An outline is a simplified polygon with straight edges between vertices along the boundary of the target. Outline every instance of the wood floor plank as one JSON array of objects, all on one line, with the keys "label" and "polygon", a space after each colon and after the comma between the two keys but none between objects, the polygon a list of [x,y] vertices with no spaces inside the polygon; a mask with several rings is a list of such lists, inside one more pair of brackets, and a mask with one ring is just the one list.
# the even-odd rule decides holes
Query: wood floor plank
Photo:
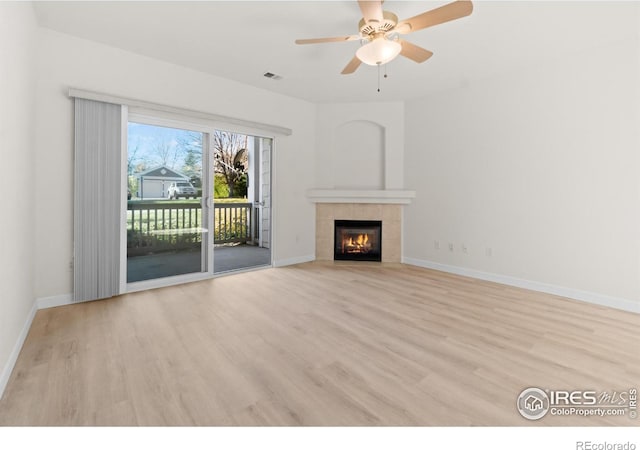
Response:
[{"label": "wood floor plank", "polygon": [[613,391],[640,387],[640,316],[555,296],[400,264],[318,262],[227,276],[200,282],[125,295],[111,299],[38,311],[0,404],[0,425],[123,425],[250,426],[287,425],[376,426],[519,425],[638,426],[640,422],[624,417],[547,416],[535,423],[522,418],[515,407],[518,394],[525,388]]}]

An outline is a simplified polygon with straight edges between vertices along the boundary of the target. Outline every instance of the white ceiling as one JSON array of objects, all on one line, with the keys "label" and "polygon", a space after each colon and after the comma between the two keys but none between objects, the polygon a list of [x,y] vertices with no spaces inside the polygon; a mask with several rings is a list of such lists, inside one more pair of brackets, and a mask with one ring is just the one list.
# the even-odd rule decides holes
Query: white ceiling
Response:
[{"label": "white ceiling", "polygon": [[[382,91],[377,93],[377,68],[363,65],[353,75],[341,75],[340,71],[353,56],[359,45],[358,41],[300,46],[294,44],[294,39],[356,34],[361,13],[355,0],[345,1],[270,1],[128,2],[122,1],[100,2],[36,2],[35,9],[41,26],[284,94],[315,102],[386,101],[421,97],[436,91],[464,85],[476,79],[529,67],[535,67],[575,51],[580,51],[631,37],[638,25],[638,4],[634,2],[574,2],[475,1],[472,16],[409,34],[405,38],[434,52],[434,56],[421,65],[400,57],[387,65],[388,78],[382,81]],[[395,12],[402,20],[449,2],[445,1],[400,1],[386,0],[383,9]],[[284,78],[278,81],[263,78],[267,70]]]}]

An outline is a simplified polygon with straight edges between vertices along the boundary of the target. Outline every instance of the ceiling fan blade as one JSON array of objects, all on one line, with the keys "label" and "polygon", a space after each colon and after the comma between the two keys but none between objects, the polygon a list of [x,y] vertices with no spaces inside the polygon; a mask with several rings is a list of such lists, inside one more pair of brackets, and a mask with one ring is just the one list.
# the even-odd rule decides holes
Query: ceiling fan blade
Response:
[{"label": "ceiling fan blade", "polygon": [[354,57],[345,67],[342,71],[341,74],[350,74],[354,72],[360,66],[361,62],[358,58],[354,56]]},{"label": "ceiling fan blade", "polygon": [[366,23],[373,22],[382,23],[383,19],[382,0],[358,0],[358,3],[362,12],[365,22]]},{"label": "ceiling fan blade", "polygon": [[398,23],[394,30],[401,34],[406,34],[436,25],[467,16],[471,14],[473,10],[473,5],[471,1],[467,0],[459,0],[402,21]]},{"label": "ceiling fan blade", "polygon": [[418,63],[422,63],[428,59],[434,54],[430,51],[416,45],[404,40],[397,41],[402,45],[402,48],[400,54]]},{"label": "ceiling fan blade", "polygon": [[304,39],[298,39],[294,42],[297,44],[315,44],[320,43],[339,42],[343,42],[356,40],[360,39],[360,35],[352,35],[348,36],[332,37],[326,38]]}]

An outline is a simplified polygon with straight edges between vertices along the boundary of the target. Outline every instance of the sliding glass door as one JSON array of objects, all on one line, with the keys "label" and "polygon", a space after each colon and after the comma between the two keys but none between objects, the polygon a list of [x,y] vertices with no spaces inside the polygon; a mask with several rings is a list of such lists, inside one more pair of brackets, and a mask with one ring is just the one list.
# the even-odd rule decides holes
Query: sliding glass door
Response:
[{"label": "sliding glass door", "polygon": [[208,163],[208,134],[200,131],[158,125],[144,121],[136,121],[129,119],[127,141],[127,209],[126,213],[127,269],[127,284],[164,278],[210,273],[211,266],[209,258],[211,247],[209,228],[211,223],[210,210],[210,189]]},{"label": "sliding glass door", "polygon": [[271,265],[271,182],[272,138],[218,129],[211,126],[191,124],[139,114],[130,114],[127,127],[127,156],[126,161],[127,191],[126,216],[126,278],[127,290],[136,290],[193,280],[221,273]]},{"label": "sliding glass door", "polygon": [[214,273],[220,273],[271,265],[271,161],[272,139],[228,131],[215,130],[212,134],[212,149],[214,164]]}]

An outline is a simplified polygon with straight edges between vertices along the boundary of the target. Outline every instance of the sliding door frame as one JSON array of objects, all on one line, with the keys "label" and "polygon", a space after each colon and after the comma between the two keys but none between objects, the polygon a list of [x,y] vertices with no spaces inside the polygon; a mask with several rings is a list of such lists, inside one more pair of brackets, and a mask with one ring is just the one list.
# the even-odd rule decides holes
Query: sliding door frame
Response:
[{"label": "sliding door frame", "polygon": [[[121,210],[123,217],[121,229],[121,244],[122,248],[121,269],[125,274],[124,286],[121,285],[122,293],[138,291],[202,280],[210,278],[213,274],[212,238],[213,234],[213,210],[209,194],[212,192],[211,177],[211,158],[209,157],[210,141],[209,131],[203,126],[190,122],[188,118],[174,119],[161,118],[152,112],[131,109],[127,115],[125,131],[128,127],[128,123],[133,122],[148,125],[192,131],[203,134],[202,145],[202,169],[203,167],[201,205],[203,222],[202,227],[204,227],[201,248],[202,261],[200,272],[176,275],[133,282],[127,282],[126,278],[127,266],[127,227],[126,218],[127,210],[126,191],[128,184],[128,177],[126,165],[126,154],[121,174],[124,193],[123,206]],[[127,138],[126,133],[123,133],[123,139]],[[128,151],[126,144],[123,151]]]},{"label": "sliding door frame", "polygon": [[[260,269],[273,266],[275,242],[275,225],[273,220],[276,200],[275,191],[274,161],[276,141],[274,136],[267,133],[263,130],[199,118],[178,115],[164,111],[124,106],[122,116],[122,168],[121,172],[122,196],[120,245],[121,249],[120,274],[120,290],[121,294],[209,279],[231,273]],[[128,142],[127,129],[130,121],[152,125],[189,130],[203,133],[202,163],[203,169],[203,195],[201,201],[203,214],[206,209],[207,223],[207,230],[204,234],[203,247],[206,257],[206,271],[197,273],[172,276],[129,283],[127,281],[127,197],[128,179],[127,168]],[[214,167],[212,137],[215,130],[222,131],[230,131],[271,140],[270,163],[271,206],[269,211],[270,231],[270,260],[268,265],[253,268],[241,269],[237,271],[214,274],[214,245],[213,241],[214,213],[213,183]]]},{"label": "sliding door frame", "polygon": [[127,292],[127,210],[128,174],[127,166],[128,156],[128,132],[129,110],[128,106],[122,104],[121,127],[121,168],[120,172],[121,178],[120,221],[120,283],[119,292],[122,294]]}]

